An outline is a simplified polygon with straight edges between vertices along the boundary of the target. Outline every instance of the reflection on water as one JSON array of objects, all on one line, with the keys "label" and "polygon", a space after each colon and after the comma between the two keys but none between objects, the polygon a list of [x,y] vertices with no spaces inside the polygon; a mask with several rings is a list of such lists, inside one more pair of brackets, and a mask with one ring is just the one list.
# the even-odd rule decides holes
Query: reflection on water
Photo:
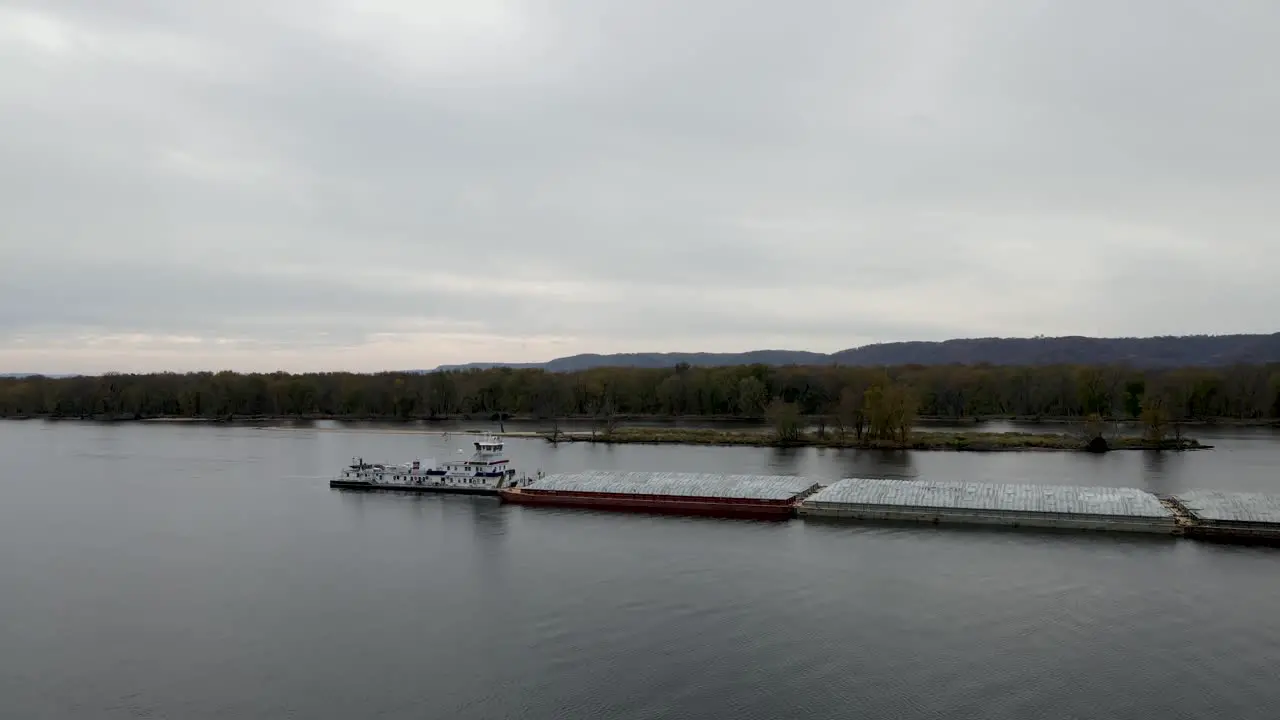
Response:
[{"label": "reflection on water", "polygon": [[495,547],[504,543],[509,531],[509,513],[503,511],[503,507],[497,498],[482,498],[456,497],[456,504],[464,506],[471,517],[474,537],[479,545],[487,547]]},{"label": "reflection on water", "polygon": [[[426,421],[326,420],[286,419],[268,421],[268,425],[301,428],[371,430],[414,432],[438,432],[501,431],[499,424],[485,419],[461,420],[456,419]],[[921,420],[916,430],[935,432],[1008,432],[1069,434],[1080,430],[1081,424],[1056,421],[1035,422],[1002,420],[965,421],[949,420]],[[706,428],[741,431],[752,430],[769,431],[771,425],[761,419],[705,419],[693,417],[687,418],[626,420],[623,425],[634,427],[655,427]],[[1188,424],[1183,428],[1186,435],[1200,439],[1208,438],[1255,439],[1269,438],[1280,440],[1280,427],[1224,424]],[[513,432],[536,432],[549,430],[550,426],[546,421],[513,420],[505,422],[505,430]],[[560,430],[582,432],[599,429],[591,420],[583,419],[560,420]],[[1139,423],[1127,421],[1108,424],[1111,430],[1125,434],[1138,435],[1143,431]],[[251,421],[248,425],[263,425],[261,421]]]},{"label": "reflection on water", "polygon": [[801,448],[779,447],[770,449],[771,456],[770,465],[773,472],[779,475],[795,475],[800,474],[798,470],[801,465]]},{"label": "reflection on water", "polygon": [[[1189,435],[1215,446],[1213,450],[1185,452],[1116,451],[1102,455],[1051,451],[1025,451],[981,453],[877,451],[844,449],[646,446],[565,443],[555,446],[538,439],[508,439],[508,447],[520,469],[551,472],[590,469],[803,474],[824,482],[852,476],[1139,487],[1162,493],[1193,488],[1232,489],[1280,493],[1280,476],[1275,470],[1280,444],[1280,430],[1266,427],[1195,426],[1188,428]],[[417,452],[441,458],[467,442],[466,435],[454,433],[447,438],[425,432],[421,423],[416,431],[397,424],[340,423],[328,421],[316,423],[318,429],[342,429],[361,438],[355,444],[366,449],[365,456],[398,457]],[[1039,432],[1070,432],[1073,426],[1059,423],[989,422],[950,426],[960,430]],[[539,429],[539,424],[508,423],[509,429]],[[485,423],[458,423],[457,429],[485,427]],[[333,443],[351,445],[352,440],[333,439]],[[931,423],[930,429],[949,427]]]},{"label": "reflection on water", "polygon": [[841,476],[849,477],[887,478],[892,479],[913,479],[919,476],[912,460],[914,453],[902,450],[877,450],[843,449],[838,451],[839,464],[842,468]]},{"label": "reflection on water", "polygon": [[1172,453],[1157,451],[1140,451],[1143,461],[1144,489],[1159,495],[1167,495],[1183,488],[1178,487],[1172,480],[1174,476],[1170,471],[1170,465],[1174,462],[1171,457]]},{"label": "reflection on water", "polygon": [[[1139,487],[1163,494],[1193,488],[1280,492],[1280,473],[1275,472],[1280,451],[1280,431],[1262,427],[1199,426],[1190,434],[1214,445],[1214,450],[1179,452],[1119,451],[1102,454],[1050,451],[973,452],[856,450],[850,449],[621,445],[574,443],[551,444],[541,439],[508,438],[507,446],[517,468],[534,472],[578,471],[586,469],[801,474],[825,483],[850,476]],[[465,434],[452,434],[446,439],[437,434],[402,430],[384,431],[340,423],[321,423],[318,429],[347,429],[338,433],[319,432],[315,438],[322,447],[350,447],[368,457],[403,459],[418,455],[443,459],[470,441]],[[1019,424],[1003,422],[982,423],[983,428],[999,431],[1066,431],[1068,426],[1047,423]],[[281,436],[297,432],[282,429]]]}]

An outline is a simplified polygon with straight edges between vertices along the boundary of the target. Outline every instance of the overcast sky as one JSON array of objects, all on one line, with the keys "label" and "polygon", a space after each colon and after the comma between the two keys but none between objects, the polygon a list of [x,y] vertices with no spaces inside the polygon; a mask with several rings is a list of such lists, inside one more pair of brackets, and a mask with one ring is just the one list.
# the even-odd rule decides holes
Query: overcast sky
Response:
[{"label": "overcast sky", "polygon": [[871,342],[999,335],[1138,335],[1275,331],[1280,299],[1280,3],[1176,0],[1076,1],[991,0],[746,2],[667,0],[209,0],[0,0],[0,371],[402,369],[470,361],[534,361],[580,352],[800,349],[831,351]]}]

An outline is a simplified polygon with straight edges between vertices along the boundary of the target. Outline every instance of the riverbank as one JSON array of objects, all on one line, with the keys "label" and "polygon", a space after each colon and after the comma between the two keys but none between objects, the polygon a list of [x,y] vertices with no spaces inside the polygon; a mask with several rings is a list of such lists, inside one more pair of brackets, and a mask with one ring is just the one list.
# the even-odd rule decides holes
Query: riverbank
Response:
[{"label": "riverbank", "polygon": [[782,440],[769,433],[693,428],[621,428],[610,432],[541,432],[536,434],[551,442],[579,442],[613,444],[653,444],[782,447],[811,447],[985,452],[1027,450],[1086,451],[1125,450],[1196,450],[1213,448],[1192,438],[1170,439],[1157,443],[1141,437],[1108,437],[1104,446],[1099,446],[1078,436],[1059,434],[956,432],[912,432],[906,442],[859,439],[851,435],[803,433],[796,439]]}]

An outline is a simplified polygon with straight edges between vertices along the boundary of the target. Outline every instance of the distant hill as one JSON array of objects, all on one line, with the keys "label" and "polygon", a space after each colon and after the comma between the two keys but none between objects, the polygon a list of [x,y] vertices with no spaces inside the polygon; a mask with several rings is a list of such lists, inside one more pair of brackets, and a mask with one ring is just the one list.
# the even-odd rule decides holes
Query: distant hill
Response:
[{"label": "distant hill", "polygon": [[1170,336],[1142,338],[1095,338],[1079,336],[1058,337],[957,339],[940,342],[905,342],[870,345],[833,353],[832,360],[840,365],[966,364],[989,363],[995,365],[1098,364],[1126,363],[1137,367],[1157,368],[1164,367],[1219,366],[1243,363],[1280,362],[1280,333],[1266,335]]},{"label": "distant hill", "polygon": [[479,363],[439,366],[438,370],[502,367],[547,369],[556,372],[570,372],[599,367],[629,367],[652,368],[672,367],[680,363],[698,366],[839,364],[844,366],[973,364],[986,363],[997,365],[1098,364],[1127,364],[1142,368],[1201,367],[1280,362],[1280,332],[1275,334],[1171,336],[1140,338],[1097,338],[1078,336],[1059,337],[958,339],[938,342],[913,341],[875,344],[849,349],[830,354],[785,350],[761,350],[739,353],[665,353],[583,354],[559,358],[543,363]]},{"label": "distant hill", "polygon": [[36,377],[41,376],[51,378],[61,378],[76,377],[76,374],[65,374],[31,373],[23,373],[0,373],[0,378],[13,378]]},{"label": "distant hill", "polygon": [[461,370],[484,370],[493,368],[502,367],[517,369],[545,369],[548,363],[544,362],[540,363],[512,363],[490,362],[476,362],[471,363],[452,365],[442,365],[437,367],[433,370],[423,369],[407,371],[413,373],[426,373],[444,370],[450,371]]},{"label": "distant hill", "polygon": [[555,372],[570,372],[597,367],[624,367],[655,368],[672,367],[681,363],[697,366],[721,366],[759,364],[774,365],[801,364],[826,364],[831,362],[831,355],[813,352],[781,350],[759,350],[739,353],[659,353],[583,354],[564,357],[541,363],[472,363],[460,365],[442,365],[436,370],[453,370],[484,369],[499,367],[546,369]]},{"label": "distant hill", "polygon": [[585,354],[556,359],[545,364],[546,369],[557,372],[572,371],[593,367],[608,366],[618,366],[652,368],[672,367],[683,362],[693,366],[721,366],[759,364],[772,365],[803,364],[823,364],[831,362],[831,356],[821,353],[781,350],[758,350],[740,353],[634,353],[609,355]]}]

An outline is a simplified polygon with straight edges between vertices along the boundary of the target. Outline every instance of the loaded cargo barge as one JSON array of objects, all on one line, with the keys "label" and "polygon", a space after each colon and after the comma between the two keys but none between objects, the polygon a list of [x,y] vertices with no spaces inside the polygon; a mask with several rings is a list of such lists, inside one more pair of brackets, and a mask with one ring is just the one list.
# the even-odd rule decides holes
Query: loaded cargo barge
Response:
[{"label": "loaded cargo barge", "polygon": [[1096,531],[1135,532],[1174,535],[1183,533],[1175,514],[1153,494],[1135,488],[1120,488],[880,479],[844,479],[824,488],[798,504],[797,511],[802,516],[867,521],[894,521]]},{"label": "loaded cargo barge", "polygon": [[1175,511],[1187,518],[1185,534],[1189,537],[1206,540],[1247,543],[1280,544],[1280,496],[1257,493],[1242,493],[1199,490],[1189,490],[1165,498]]},{"label": "loaded cargo barge", "polygon": [[1162,497],[1138,488],[1125,488],[852,478],[838,481],[797,502],[797,514],[802,517],[862,521],[918,522],[939,525],[965,525],[1144,533],[1222,542],[1280,544],[1280,495],[1192,490]]},{"label": "loaded cargo barge", "polygon": [[795,502],[818,487],[816,482],[802,477],[708,474],[625,472],[597,472],[548,475],[521,487],[505,488],[499,491],[502,500],[510,503],[613,511],[770,520],[785,520],[793,517]]}]

